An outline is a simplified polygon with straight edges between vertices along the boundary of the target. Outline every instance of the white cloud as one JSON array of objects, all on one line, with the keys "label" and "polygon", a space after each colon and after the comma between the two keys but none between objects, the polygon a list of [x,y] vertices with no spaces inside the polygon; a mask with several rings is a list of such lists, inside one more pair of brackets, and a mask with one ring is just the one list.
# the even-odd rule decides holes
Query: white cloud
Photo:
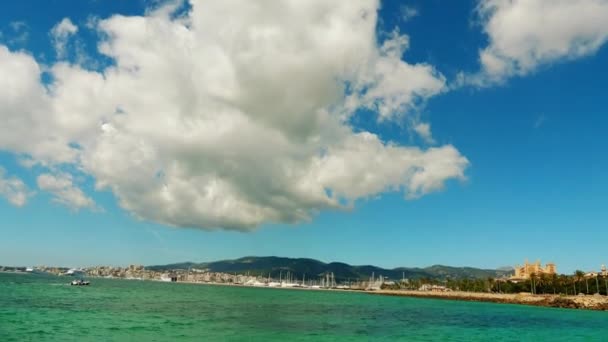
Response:
[{"label": "white cloud", "polygon": [[94,210],[98,208],[94,201],[89,197],[80,189],[74,185],[72,176],[66,173],[52,174],[45,173],[37,176],[37,185],[42,190],[47,191],[53,195],[53,201],[76,211],[82,208],[88,208]]},{"label": "white cloud", "polygon": [[66,55],[66,47],[68,43],[69,38],[73,35],[77,33],[78,27],[72,23],[72,21],[68,18],[64,18],[52,28],[50,33],[53,41],[53,43],[56,53],[58,59],[63,59]]},{"label": "white cloud", "polygon": [[419,11],[417,8],[410,6],[404,5],[400,7],[401,17],[403,21],[408,21],[415,17],[419,16]]},{"label": "white cloud", "polygon": [[541,114],[536,120],[534,123],[534,128],[539,128],[545,123],[547,119],[545,115],[543,114]]},{"label": "white cloud", "polygon": [[99,22],[101,19],[97,16],[93,15],[89,15],[86,20],[85,23],[85,27],[90,30],[96,30]]},{"label": "white cloud", "polygon": [[319,194],[324,188],[333,190],[334,198],[339,197],[350,201],[387,191],[403,191],[407,198],[415,198],[443,188],[446,179],[465,179],[464,170],[468,164],[468,160],[462,156],[453,146],[447,145],[437,148],[431,148],[425,151],[418,148],[398,146],[390,144],[384,144],[376,135],[365,132],[349,136],[341,145],[331,147],[324,156],[315,158],[308,174],[302,178],[302,188],[308,190],[317,188]]},{"label": "white cloud", "polygon": [[504,82],[508,77],[525,75],[544,65],[570,59],[575,59],[595,53],[608,40],[608,0],[481,0],[478,7],[478,11],[485,32],[489,39],[489,45],[480,51],[480,60],[482,69],[479,74],[466,76],[467,82],[479,85],[487,85]]},{"label": "white cloud", "polygon": [[[60,118],[53,108],[53,99],[40,82],[41,68],[31,56],[21,52],[11,52],[4,46],[0,45],[0,98],[0,122],[2,122],[0,138],[0,149],[31,155],[33,159],[45,164],[51,163],[73,162],[78,153],[69,147],[70,137],[65,134],[66,126],[70,117]],[[73,113],[75,119],[79,114]],[[81,116],[81,121],[87,119]],[[62,120],[66,125],[61,124]]]},{"label": "white cloud", "polygon": [[363,107],[370,109],[378,113],[381,120],[388,119],[393,119],[411,111],[416,108],[419,103],[445,90],[445,78],[431,66],[427,64],[407,64],[400,59],[409,45],[409,38],[395,30],[390,39],[387,39],[368,61],[368,66],[359,72],[352,84],[354,92],[347,100],[347,104],[352,110]]},{"label": "white cloud", "polygon": [[431,129],[431,127],[429,123],[418,123],[414,125],[414,131],[427,143],[432,144],[436,143],[432,136]]},{"label": "white cloud", "polygon": [[21,207],[25,205],[28,199],[32,194],[22,180],[16,177],[6,175],[6,172],[4,168],[0,167],[0,196],[4,197],[12,204],[16,206]]},{"label": "white cloud", "polygon": [[12,31],[11,38],[7,40],[9,44],[16,45],[22,45],[26,43],[29,38],[29,27],[25,22],[21,21],[14,21],[9,23],[9,25]]},{"label": "white cloud", "polygon": [[[99,45],[99,50],[116,62],[101,73],[60,62],[50,68],[54,81],[48,88],[39,83],[40,68],[32,57],[0,47],[0,120],[6,123],[7,134],[0,135],[0,148],[31,156],[32,160],[48,167],[66,163],[95,178],[97,189],[111,189],[123,208],[140,218],[179,227],[218,228],[248,230],[266,222],[297,222],[310,219],[319,210],[352,205],[354,201],[386,191],[400,191],[410,199],[441,189],[448,179],[463,179],[468,161],[451,145],[427,149],[397,145],[366,132],[356,133],[347,120],[361,108],[377,111],[379,120],[416,120],[412,112],[428,98],[445,90],[445,79],[430,64],[407,64],[401,58],[410,40],[397,32],[379,46],[375,36],[378,2],[369,0],[360,2],[294,1],[253,2],[229,1],[215,2],[193,1],[190,13],[173,20],[168,10],[158,9],[143,17],[113,16],[96,24],[105,38]],[[76,207],[91,206],[86,195],[63,194],[57,184],[67,183],[68,175],[41,175],[38,182],[66,203],[76,203]]]}]

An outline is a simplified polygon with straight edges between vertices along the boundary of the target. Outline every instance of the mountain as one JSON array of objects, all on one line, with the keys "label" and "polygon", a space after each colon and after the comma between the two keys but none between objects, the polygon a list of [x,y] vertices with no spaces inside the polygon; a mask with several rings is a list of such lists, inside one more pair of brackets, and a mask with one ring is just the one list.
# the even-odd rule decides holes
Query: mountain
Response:
[{"label": "mountain", "polygon": [[412,268],[402,267],[391,269],[387,269],[371,265],[355,266],[339,262],[324,263],[318,260],[305,258],[267,257],[256,257],[250,256],[232,260],[198,263],[188,262],[165,265],[148,266],[146,269],[160,271],[181,269],[185,270],[190,268],[203,269],[213,272],[233,273],[269,276],[277,278],[282,274],[291,273],[300,280],[304,275],[308,278],[319,277],[327,273],[333,272],[337,281],[361,279],[368,279],[373,274],[377,277],[381,275],[390,279],[400,279],[404,277],[410,279],[427,278],[431,279],[462,278],[478,278],[499,277],[513,273],[508,270],[499,270],[481,269],[469,267],[454,267],[438,265],[422,268]]}]

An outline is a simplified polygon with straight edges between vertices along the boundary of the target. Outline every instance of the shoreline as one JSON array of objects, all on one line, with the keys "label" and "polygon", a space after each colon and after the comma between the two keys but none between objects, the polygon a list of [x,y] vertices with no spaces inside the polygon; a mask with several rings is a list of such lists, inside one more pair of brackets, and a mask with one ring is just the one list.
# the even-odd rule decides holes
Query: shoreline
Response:
[{"label": "shoreline", "polygon": [[[272,289],[310,291],[318,291],[339,292],[358,293],[374,295],[406,297],[460,301],[486,302],[502,304],[511,304],[546,307],[588,310],[599,311],[608,311],[608,296],[587,295],[571,296],[548,294],[533,295],[529,293],[509,294],[455,291],[443,292],[404,290],[373,290],[351,289],[320,288],[300,287],[262,286],[250,286],[242,284],[207,282],[195,282],[187,281],[169,282],[158,279],[133,279],[118,277],[111,277],[87,276],[89,278],[140,281],[148,281],[161,283],[218,286]],[[11,272],[4,271],[4,273],[32,274],[24,272]]]},{"label": "shoreline", "polygon": [[[472,292],[455,291],[445,292],[420,291],[406,290],[379,290],[345,289],[325,288],[265,286],[250,286],[242,284],[219,283],[209,282],[194,282],[180,281],[172,284],[186,284],[220,286],[288,290],[341,292],[366,294],[373,295],[394,296],[461,301],[487,302],[501,304],[513,304],[556,308],[575,309],[598,311],[608,311],[608,297],[592,295],[576,296],[555,295],[551,294],[533,295],[528,293],[512,294]],[[150,279],[149,281],[163,281]]]},{"label": "shoreline", "polygon": [[601,311],[608,311],[608,297],[592,295],[576,296],[555,295],[551,294],[534,295],[525,293],[517,294],[484,293],[476,292],[464,292],[460,291],[442,292],[429,292],[405,290],[378,290],[376,291],[365,291],[370,294],[393,296],[413,297],[418,298],[466,301],[487,302],[505,304],[513,304],[560,308],[577,309]]}]

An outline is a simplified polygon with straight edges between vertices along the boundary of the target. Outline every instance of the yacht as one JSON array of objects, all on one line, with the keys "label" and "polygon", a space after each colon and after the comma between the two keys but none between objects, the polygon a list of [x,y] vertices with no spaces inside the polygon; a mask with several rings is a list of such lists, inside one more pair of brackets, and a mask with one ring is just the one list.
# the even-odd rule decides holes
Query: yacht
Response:
[{"label": "yacht", "polygon": [[78,279],[76,280],[72,280],[70,284],[70,285],[75,286],[86,286],[90,285],[90,282],[82,279]]}]

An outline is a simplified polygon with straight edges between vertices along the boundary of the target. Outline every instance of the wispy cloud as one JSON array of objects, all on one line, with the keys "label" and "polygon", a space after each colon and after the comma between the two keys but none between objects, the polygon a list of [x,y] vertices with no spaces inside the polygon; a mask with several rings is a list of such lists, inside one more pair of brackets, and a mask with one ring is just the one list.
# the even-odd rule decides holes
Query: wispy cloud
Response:
[{"label": "wispy cloud", "polygon": [[431,127],[429,123],[419,123],[414,126],[414,130],[426,143],[430,144],[434,144],[435,140],[433,139],[431,131]]},{"label": "wispy cloud", "polygon": [[415,17],[419,16],[419,10],[416,8],[411,6],[403,5],[400,9],[401,19],[405,22],[410,20]]},{"label": "wispy cloud", "polygon": [[7,176],[4,168],[0,167],[0,196],[4,197],[12,204],[18,207],[21,207],[25,205],[29,197],[30,197],[34,194],[28,188],[22,180],[14,176]]},{"label": "wispy cloud", "polygon": [[543,114],[541,114],[536,120],[534,123],[534,128],[539,128],[545,123],[547,119],[545,115]]},{"label": "wispy cloud", "polygon": [[70,37],[78,32],[78,27],[72,23],[72,21],[68,18],[63,18],[60,22],[53,27],[50,33],[56,53],[58,59],[65,58],[66,54],[66,48]]},{"label": "wispy cloud", "polygon": [[9,44],[14,45],[21,45],[27,42],[29,38],[29,26],[23,21],[14,21],[9,23],[12,33],[11,37],[8,41]]},{"label": "wispy cloud", "polygon": [[100,210],[96,203],[74,184],[73,177],[69,174],[65,173],[51,174],[48,173],[38,176],[37,181],[38,187],[42,190],[49,192],[53,195],[53,201],[69,208],[72,210],[77,211],[83,208],[88,208],[96,211]]}]

